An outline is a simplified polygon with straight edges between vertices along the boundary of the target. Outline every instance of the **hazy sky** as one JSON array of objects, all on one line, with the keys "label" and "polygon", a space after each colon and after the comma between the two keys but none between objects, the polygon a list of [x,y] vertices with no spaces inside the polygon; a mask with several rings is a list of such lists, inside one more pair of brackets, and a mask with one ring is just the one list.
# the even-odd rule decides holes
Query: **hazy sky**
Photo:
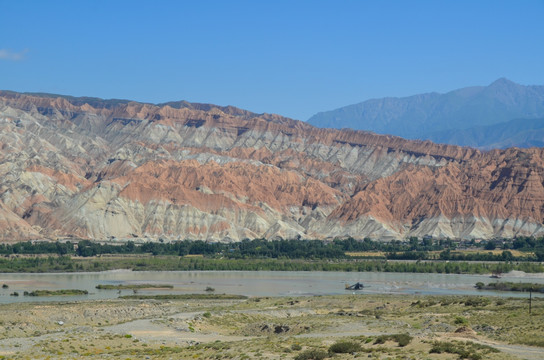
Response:
[{"label": "hazy sky", "polygon": [[28,92],[46,92],[80,96],[129,99],[156,103],[177,100],[232,105],[257,112],[277,113],[304,121],[315,113],[377,97],[404,96],[433,91],[444,92],[469,85],[487,85],[501,76],[525,85],[544,84],[544,0],[396,1],[261,1],[226,1],[92,0],[48,1],[0,0],[0,89]]}]

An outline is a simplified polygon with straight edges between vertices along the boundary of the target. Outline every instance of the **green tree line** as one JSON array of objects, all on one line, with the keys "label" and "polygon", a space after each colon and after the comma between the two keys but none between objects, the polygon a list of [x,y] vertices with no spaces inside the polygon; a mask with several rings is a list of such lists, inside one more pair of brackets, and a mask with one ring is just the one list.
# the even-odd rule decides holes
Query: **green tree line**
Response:
[{"label": "green tree line", "polygon": [[[393,260],[428,260],[438,257],[434,252],[441,251],[438,259],[457,261],[544,261],[544,240],[524,237],[516,238],[508,242],[501,242],[504,249],[501,254],[494,254],[490,252],[472,253],[452,252],[458,244],[450,240],[435,240],[428,238],[421,240],[413,236],[407,241],[398,241],[384,242],[367,239],[360,241],[351,238],[326,242],[318,240],[275,240],[257,239],[231,243],[222,243],[201,241],[148,242],[141,244],[135,244],[132,240],[121,244],[103,244],[94,241],[82,240],[76,243],[68,242],[21,242],[13,244],[0,244],[0,255],[14,255],[55,254],[61,256],[67,255],[85,257],[91,257],[106,254],[142,254],[183,256],[188,255],[201,255],[212,258],[247,259],[251,258],[290,259],[343,259],[348,258],[345,252],[362,252],[379,251],[385,253],[385,258]],[[508,249],[514,249],[533,252],[535,256],[514,257]],[[495,242],[490,242],[480,246],[487,247]]]}]

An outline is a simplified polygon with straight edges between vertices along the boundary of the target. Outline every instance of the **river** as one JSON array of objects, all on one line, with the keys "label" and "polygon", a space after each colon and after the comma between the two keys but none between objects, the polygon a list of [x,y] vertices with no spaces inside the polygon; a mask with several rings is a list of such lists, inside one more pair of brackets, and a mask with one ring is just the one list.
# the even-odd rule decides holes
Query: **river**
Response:
[{"label": "river", "polygon": [[[0,288],[0,303],[47,301],[72,301],[106,299],[133,294],[133,290],[96,290],[96,284],[165,284],[172,285],[174,289],[160,290],[138,290],[138,294],[181,294],[204,293],[207,287],[215,288],[215,293],[237,294],[251,296],[284,296],[329,295],[352,293],[361,294],[414,294],[437,295],[477,295],[513,297],[529,297],[526,293],[483,291],[475,290],[474,285],[478,282],[488,283],[496,280],[484,275],[434,274],[368,272],[285,272],[263,271],[175,271],[169,272],[151,271],[135,272],[127,270],[88,273],[0,273],[0,284],[6,284],[9,288]],[[24,291],[43,290],[59,290],[61,289],[76,289],[87,290],[90,294],[81,296],[35,297],[23,296]],[[544,283],[544,278],[541,274],[535,275],[514,272],[505,275],[499,281]],[[354,292],[345,290],[345,284],[352,284],[359,281],[365,285],[364,290]],[[18,292],[20,296],[10,296],[14,292]],[[544,294],[533,294],[533,296],[544,296]]]}]

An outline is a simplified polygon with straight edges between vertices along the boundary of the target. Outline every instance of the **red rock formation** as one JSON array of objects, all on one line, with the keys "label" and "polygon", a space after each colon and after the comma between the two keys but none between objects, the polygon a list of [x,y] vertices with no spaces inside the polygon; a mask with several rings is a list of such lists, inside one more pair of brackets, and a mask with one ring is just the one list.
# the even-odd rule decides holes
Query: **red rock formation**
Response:
[{"label": "red rock formation", "polygon": [[287,237],[324,238],[347,236],[385,239],[427,235],[463,238],[543,234],[544,208],[544,150],[539,148],[483,152],[472,149],[349,130],[317,129],[305,123],[270,114],[255,114],[238,108],[181,102],[156,105],[125,101],[0,92],[0,227],[5,233],[3,240],[72,236],[95,239],[115,237],[231,239],[238,240],[247,237]]}]

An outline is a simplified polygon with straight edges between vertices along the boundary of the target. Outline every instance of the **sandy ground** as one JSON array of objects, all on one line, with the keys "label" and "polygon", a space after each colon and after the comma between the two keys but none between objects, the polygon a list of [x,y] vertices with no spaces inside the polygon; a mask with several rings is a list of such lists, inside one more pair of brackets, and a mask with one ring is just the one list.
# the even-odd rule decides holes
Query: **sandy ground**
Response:
[{"label": "sandy ground", "polygon": [[[467,297],[395,296],[372,295],[364,296],[335,296],[274,298],[256,298],[244,300],[192,300],[168,301],[146,300],[118,300],[79,302],[0,305],[0,358],[27,359],[74,359],[87,358],[158,359],[216,359],[223,358],[246,359],[291,359],[305,351],[316,349],[325,351],[337,341],[351,341],[362,345],[360,354],[337,354],[335,358],[348,359],[360,356],[383,359],[457,359],[459,355],[431,353],[434,342],[453,342],[460,348],[475,344],[488,346],[500,352],[492,353],[483,346],[474,351],[485,359],[541,359],[544,348],[527,345],[544,338],[544,300],[534,302],[532,316],[526,315],[526,304],[524,299],[510,299],[497,303],[481,303],[477,306],[466,304]],[[409,345],[403,347],[393,341],[374,344],[379,335],[407,333],[413,338]]]}]

